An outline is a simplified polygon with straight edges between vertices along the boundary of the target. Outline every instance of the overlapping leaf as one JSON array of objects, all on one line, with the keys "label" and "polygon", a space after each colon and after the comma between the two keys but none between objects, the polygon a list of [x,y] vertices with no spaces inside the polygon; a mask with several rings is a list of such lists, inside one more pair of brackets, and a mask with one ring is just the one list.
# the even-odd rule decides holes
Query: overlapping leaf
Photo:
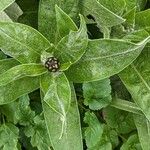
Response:
[{"label": "overlapping leaf", "polygon": [[2,11],[14,2],[16,0],[0,0],[0,13]]}]

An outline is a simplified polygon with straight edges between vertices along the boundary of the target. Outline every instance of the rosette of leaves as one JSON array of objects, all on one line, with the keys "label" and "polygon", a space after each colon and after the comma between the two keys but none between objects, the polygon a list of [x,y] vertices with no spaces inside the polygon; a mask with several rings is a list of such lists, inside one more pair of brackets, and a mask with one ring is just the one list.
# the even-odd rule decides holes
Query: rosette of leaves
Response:
[{"label": "rosette of leaves", "polygon": [[[39,31],[36,30],[24,24],[5,22],[0,22],[0,48],[6,55],[12,57],[10,58],[0,60],[0,105],[11,103],[23,95],[40,88],[41,92],[41,100],[43,108],[44,117],[46,124],[50,142],[53,148],[57,150],[62,149],[67,150],[71,149],[76,150],[83,150],[78,110],[72,84],[71,81],[79,83],[95,81],[104,79],[118,73],[131,64],[139,55],[150,38],[148,36],[136,44],[125,40],[103,38],[95,40],[88,40],[87,33],[86,24],[82,15],[80,15],[80,27],[78,28],[71,18],[61,9],[57,6],[55,6],[55,11],[49,13],[49,17],[53,13],[53,17],[49,18],[45,15],[50,10],[45,10],[46,3],[41,0],[39,12]],[[97,1],[93,1],[95,10],[91,12],[100,26],[110,28],[113,26],[123,23],[125,20],[121,17],[113,13],[103,6]],[[58,59],[60,63],[60,69],[56,72],[50,72],[44,67],[45,63],[49,57],[54,57]],[[101,8],[103,13],[97,17],[96,7]],[[90,3],[86,1],[82,5],[88,8]],[[44,20],[50,20],[52,27],[47,23],[50,23]],[[106,30],[103,28],[104,35]]]}]

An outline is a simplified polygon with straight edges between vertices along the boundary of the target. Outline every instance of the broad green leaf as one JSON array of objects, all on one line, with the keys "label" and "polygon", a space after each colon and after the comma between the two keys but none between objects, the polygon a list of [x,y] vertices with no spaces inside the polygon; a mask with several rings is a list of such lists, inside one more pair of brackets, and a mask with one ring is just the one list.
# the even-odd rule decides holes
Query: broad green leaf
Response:
[{"label": "broad green leaf", "polygon": [[56,5],[55,8],[56,12],[56,16],[57,28],[58,33],[57,33],[60,38],[60,39],[68,35],[71,30],[73,31],[77,31],[78,29],[76,25],[70,17],[60,8]]},{"label": "broad green leaf", "polygon": [[39,150],[51,150],[50,146],[51,146],[49,141],[48,134],[46,128],[45,122],[43,116],[44,115],[39,115],[34,118],[33,119],[33,123],[26,127],[24,131],[26,136],[31,138],[31,143],[33,147],[37,147],[38,149]]},{"label": "broad green leaf", "polygon": [[150,20],[149,22],[150,18],[150,9],[149,9],[136,13],[135,24],[137,29],[146,28],[146,27],[150,27]]},{"label": "broad green leaf", "polygon": [[21,64],[23,65],[18,65],[1,74],[0,75],[0,86],[3,86],[8,84],[9,83],[13,82],[15,80],[22,79],[20,78],[27,77],[34,77],[39,76],[47,72],[47,69],[40,64]]},{"label": "broad green leaf", "polygon": [[85,115],[84,122],[88,124],[88,126],[85,131],[85,136],[86,144],[89,149],[95,146],[96,146],[96,145],[100,140],[102,136],[103,132],[103,128],[104,128],[103,124],[99,122],[99,121],[95,115],[94,113],[86,112]]},{"label": "broad green leaf", "polygon": [[133,62],[138,56],[139,55],[146,44],[150,39],[150,37],[147,37],[147,38],[140,42],[136,44],[122,40],[112,39],[106,39],[90,40],[85,54],[83,55],[82,59],[75,64],[70,67],[66,72],[68,77],[71,81],[78,82],[89,82],[99,80],[110,77],[111,76],[118,73]]},{"label": "broad green leaf", "polygon": [[142,150],[139,140],[137,134],[134,134],[132,135],[128,138],[126,142],[124,142],[120,149],[121,150]]},{"label": "broad green leaf", "polygon": [[106,79],[102,80],[94,82],[84,83],[83,86],[84,103],[85,105],[89,105],[89,108],[93,110],[96,110],[101,109],[105,107],[110,104],[111,100],[111,90],[110,81],[109,79]]},{"label": "broad green leaf", "polygon": [[[82,142],[82,138],[80,126],[80,117],[79,115],[77,102],[74,91],[73,86],[71,86],[72,90],[72,93],[71,104],[66,115],[66,126],[64,126],[64,130],[62,135],[62,121],[63,121],[60,116],[57,112],[51,109],[48,104],[44,101],[42,101],[43,105],[43,110],[47,128],[49,136],[50,137],[53,149],[62,150],[62,149],[67,150],[83,150]],[[51,77],[48,77],[46,81],[41,83],[41,88],[43,92],[43,93],[47,93],[47,92],[49,85],[49,80],[51,80]],[[63,95],[63,91],[61,94]],[[53,93],[53,90],[52,91]]]},{"label": "broad green leaf", "polygon": [[121,79],[125,85],[132,96],[133,100],[134,100],[138,107],[140,107],[143,113],[144,113],[148,120],[150,120],[150,68],[150,63],[149,61],[150,57],[149,48],[145,48],[142,53],[134,63],[133,63],[128,67],[122,71],[119,75]]},{"label": "broad green leaf", "polygon": [[103,110],[103,115],[105,122],[106,120],[107,125],[114,129],[119,133],[124,134],[130,133],[133,130],[135,130],[135,127],[133,118],[131,113],[124,111],[111,107],[108,107]]},{"label": "broad green leaf", "polygon": [[76,31],[71,31],[68,36],[64,37],[58,44],[54,53],[58,58],[60,60],[61,64],[65,64],[65,67],[62,66],[62,70],[66,69],[72,64],[78,61],[82,56],[85,52],[88,42],[87,32],[86,25],[85,21],[84,20],[83,16],[80,16],[81,20],[81,24],[79,30],[75,32]]},{"label": "broad green leaf", "polygon": [[43,35],[47,37],[49,41],[55,43],[57,39],[57,32],[56,27],[57,29],[56,22],[56,18],[55,7],[56,3],[60,8],[62,8],[64,12],[68,14],[73,20],[77,20],[76,19],[78,15],[79,8],[78,3],[79,0],[71,0],[67,1],[61,0],[63,1],[57,0],[40,0],[39,9],[39,16],[38,20],[39,30]]},{"label": "broad green leaf", "polygon": [[147,150],[149,149],[150,137],[150,123],[144,116],[134,115],[134,118],[135,124],[137,128],[139,139],[139,140],[141,144],[142,150]]},{"label": "broad green leaf", "polygon": [[46,38],[42,36],[39,32],[32,28],[28,26],[22,24],[16,23],[14,23],[0,22],[0,39],[1,37],[0,43],[0,47],[4,53],[12,57],[13,57],[22,63],[40,62],[40,54],[45,50],[49,49],[51,45],[47,40]]},{"label": "broad green leaf", "polygon": [[122,15],[123,11],[124,12],[126,4],[125,0],[116,0],[118,1],[114,0],[109,1],[111,0],[98,0],[98,2],[109,10],[116,14],[121,15]]},{"label": "broad green leaf", "polygon": [[2,11],[13,3],[15,0],[0,0],[0,13]]},{"label": "broad green leaf", "polygon": [[[64,117],[64,120],[66,115],[66,114],[70,106],[71,95],[71,91],[69,83],[64,73],[52,74],[47,73],[43,78],[41,76],[41,84],[43,84],[45,82],[49,82],[49,84],[48,91],[46,92],[43,100],[45,101],[50,108],[51,109],[56,112],[61,116],[59,117]],[[51,77],[50,81],[49,79],[48,81],[46,76],[50,76]]]},{"label": "broad green leaf", "polygon": [[18,150],[17,146],[19,135],[19,129],[17,127],[10,123],[6,123],[8,124],[4,124],[0,125],[0,146],[1,150],[13,150],[11,149],[15,150]]},{"label": "broad green leaf", "polygon": [[[19,65],[19,62],[12,58],[8,59],[4,59],[0,60],[0,75],[5,72],[11,68],[17,66],[15,65]],[[0,78],[0,80],[1,80],[1,79]]]},{"label": "broad green leaf", "polygon": [[115,14],[111,11],[107,9],[107,8],[102,5],[104,4],[102,4],[96,0],[82,0],[84,1],[80,2],[81,7],[82,7],[83,11],[86,15],[86,16],[88,15],[92,15],[97,23],[99,25],[97,26],[104,27],[110,27],[123,23],[125,20],[121,17]]},{"label": "broad green leaf", "polygon": [[15,100],[25,94],[27,94],[39,88],[39,78],[37,77],[24,77],[24,78],[16,80],[4,86],[1,86],[0,89],[0,105],[6,104],[11,102]]},{"label": "broad green leaf", "polygon": [[0,21],[3,22],[12,22],[11,18],[3,11],[1,11],[0,14]]}]

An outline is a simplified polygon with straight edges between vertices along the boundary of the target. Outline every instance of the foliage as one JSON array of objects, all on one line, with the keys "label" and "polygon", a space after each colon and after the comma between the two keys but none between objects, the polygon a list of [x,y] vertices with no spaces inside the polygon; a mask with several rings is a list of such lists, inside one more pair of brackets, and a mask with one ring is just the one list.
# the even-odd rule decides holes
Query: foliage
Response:
[{"label": "foliage", "polygon": [[[149,51],[150,45],[150,1],[146,0],[70,0],[63,1],[57,0],[15,0],[0,0],[0,150],[7,150],[66,150],[149,150],[150,138],[150,55]],[[46,63],[48,58],[53,58],[56,64]],[[56,66],[59,70],[55,71]]]}]

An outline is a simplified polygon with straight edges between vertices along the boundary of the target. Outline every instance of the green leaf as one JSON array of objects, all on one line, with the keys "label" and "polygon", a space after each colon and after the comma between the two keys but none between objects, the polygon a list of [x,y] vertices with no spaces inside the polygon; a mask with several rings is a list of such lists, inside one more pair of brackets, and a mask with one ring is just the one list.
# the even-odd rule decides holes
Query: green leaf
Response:
[{"label": "green leaf", "polygon": [[150,27],[150,20],[149,22],[150,18],[150,9],[145,10],[137,13],[136,14],[135,18],[136,16],[135,22],[136,28],[139,29],[143,28]]},{"label": "green leaf", "polygon": [[56,5],[55,8],[56,12],[56,16],[57,28],[58,34],[60,38],[60,39],[68,35],[70,31],[77,31],[78,29],[76,25],[70,17],[60,8]]},{"label": "green leaf", "polygon": [[19,123],[19,124],[23,126],[27,126],[33,123],[33,119],[35,116],[35,112],[31,110],[30,105],[29,107],[30,101],[29,97],[28,95],[24,95],[22,96],[17,100],[11,103],[6,105],[2,105],[1,108],[2,113],[6,115],[7,121],[12,122],[15,124]]},{"label": "green leaf", "polygon": [[146,44],[150,39],[150,37],[147,37],[147,38],[140,42],[136,44],[122,40],[112,39],[106,39],[90,40],[85,54],[83,55],[82,59],[75,64],[70,67],[66,72],[68,78],[72,81],[80,83],[83,82],[89,82],[99,80],[110,77],[111,76],[118,73],[133,62],[138,56],[139,55]]},{"label": "green leaf", "polygon": [[[6,56],[1,50],[0,53],[0,60],[3,59],[7,58],[6,57]],[[1,68],[1,64],[0,62],[0,66]],[[0,70],[1,70],[1,69],[0,68]]]},{"label": "green leaf", "polygon": [[3,11],[1,11],[0,14],[0,21],[3,22],[12,22],[11,18]]},{"label": "green leaf", "polygon": [[15,80],[22,79],[20,78],[27,77],[34,77],[39,76],[47,72],[47,70],[43,65],[39,64],[21,64],[23,65],[18,65],[1,74],[0,75],[0,86],[3,86],[8,84],[9,83],[13,82]]},{"label": "green leaf", "polygon": [[12,58],[8,59],[4,59],[0,60],[0,74],[1,74],[5,72],[9,69],[16,66],[17,65],[19,65],[19,62]]},{"label": "green leaf", "polygon": [[110,80],[108,79],[104,79],[106,80],[102,80],[94,82],[84,83],[83,86],[84,103],[85,105],[89,105],[89,108],[93,110],[96,110],[101,109],[105,107],[110,104],[111,100],[111,91]]},{"label": "green leaf", "polygon": [[150,123],[145,117],[140,115],[141,116],[137,115],[134,115],[134,118],[135,124],[137,128],[139,139],[141,144],[142,150],[147,150],[149,149],[150,137]]},{"label": "green leaf", "polygon": [[78,15],[78,9],[79,11],[78,1],[80,0],[59,1],[61,0],[40,0],[39,11],[39,16],[38,20],[39,30],[45,37],[47,37],[50,42],[55,43],[56,43],[57,40],[56,27],[57,29],[56,22],[55,6],[56,4],[61,8],[63,8],[63,11],[67,14],[75,21]]},{"label": "green leaf", "polygon": [[85,130],[85,136],[86,144],[88,148],[88,150],[111,150],[118,145],[119,141],[118,142],[117,132],[115,130],[111,129],[107,126],[99,122],[96,116],[92,113],[87,112],[86,111],[85,116],[84,120],[86,124],[87,123],[89,127],[88,126]]},{"label": "green leaf", "polygon": [[0,146],[1,150],[13,150],[11,149],[15,150],[18,150],[17,146],[19,135],[19,129],[17,127],[10,123],[6,123],[8,124],[4,124],[0,125],[0,140],[1,138],[0,142]]},{"label": "green leaf", "polygon": [[[62,149],[67,150],[83,150],[82,142],[82,138],[80,126],[80,117],[79,115],[77,102],[74,91],[73,86],[71,86],[72,92],[71,104],[66,115],[66,123],[65,121],[66,126],[64,126],[64,131],[62,135],[62,121],[63,121],[60,115],[50,107],[49,106],[45,101],[42,101],[43,105],[43,110],[47,128],[48,130],[49,137],[50,137],[53,149],[62,150]],[[42,80],[41,87],[43,93],[47,93],[47,92],[49,85],[49,80],[51,80],[51,77],[49,77],[44,83]],[[64,91],[62,90],[61,94],[63,95]],[[52,89],[52,93],[53,91],[55,89]],[[61,86],[60,84],[59,86]]]},{"label": "green leaf", "polygon": [[103,124],[100,123],[94,113],[86,112],[85,115],[84,122],[88,124],[88,126],[85,131],[85,136],[86,144],[89,149],[95,146],[96,146],[96,145],[100,140],[102,136],[103,132]]},{"label": "green leaf", "polygon": [[57,56],[61,63],[62,64],[64,63],[65,65],[65,67],[62,66],[62,70],[66,69],[72,64],[78,61],[82,56],[85,52],[88,42],[87,32],[86,25],[85,21],[84,20],[83,16],[80,16],[81,20],[81,24],[79,30],[75,32],[76,31],[70,31],[69,35],[65,37],[60,41],[56,47],[56,49],[54,53]]},{"label": "green leaf", "polygon": [[47,131],[45,123],[43,116],[44,115],[40,115],[36,116],[33,120],[33,123],[29,126],[27,126],[24,130],[25,134],[27,137],[31,137],[31,143],[33,147],[37,147],[40,150],[48,150],[52,149],[49,147],[51,146],[49,140]]},{"label": "green leaf", "polygon": [[0,105],[6,104],[11,102],[15,100],[25,94],[27,94],[39,88],[39,77],[24,77],[24,78],[16,80],[4,86],[1,86],[0,89]]},{"label": "green leaf", "polygon": [[131,131],[135,129],[135,127],[133,117],[131,113],[127,112],[111,107],[108,107],[103,110],[103,115],[105,122],[106,120],[107,125],[114,129],[119,133],[124,134],[130,133]]},{"label": "green leaf", "polygon": [[134,134],[130,136],[125,143],[124,142],[120,149],[121,150],[142,150],[139,140],[137,134]]},{"label": "green leaf", "polygon": [[102,4],[96,0],[83,0],[80,5],[83,7],[83,12],[87,15],[85,16],[90,15],[92,15],[97,23],[99,25],[97,26],[104,27],[110,27],[120,24],[125,21],[123,18],[115,14],[111,11],[107,9],[107,8],[102,5],[104,4]]},{"label": "green leaf", "polygon": [[32,28],[28,26],[22,24],[16,23],[14,23],[0,22],[0,39],[1,37],[0,43],[0,47],[4,53],[12,57],[13,57],[22,63],[40,62],[40,56],[43,51],[48,49],[52,46],[51,45],[47,40],[46,38],[42,36],[39,32]]},{"label": "green leaf", "polygon": [[121,79],[125,85],[132,96],[133,100],[134,100],[138,107],[140,107],[143,113],[144,113],[148,120],[150,120],[150,84],[150,65],[149,58],[150,60],[149,48],[145,48],[142,53],[134,63],[133,63],[128,67],[122,71],[119,75]]},{"label": "green leaf", "polygon": [[2,11],[13,3],[15,0],[0,0],[0,11]]},{"label": "green leaf", "polygon": [[[64,117],[64,120],[66,115],[66,114],[70,106],[71,95],[71,91],[69,83],[64,73],[52,74],[47,73],[44,77],[41,77],[41,82],[42,86],[45,82],[49,82],[49,84],[48,91],[46,92],[43,100],[45,101],[50,108],[51,109],[56,112],[61,116],[59,117]],[[46,76],[50,76],[51,78],[52,79],[48,80]]]},{"label": "green leaf", "polygon": [[98,2],[109,10],[116,14],[121,15],[122,15],[123,11],[124,12],[126,4],[125,0],[116,0],[118,1],[114,0],[109,1],[111,0],[98,0]]}]

